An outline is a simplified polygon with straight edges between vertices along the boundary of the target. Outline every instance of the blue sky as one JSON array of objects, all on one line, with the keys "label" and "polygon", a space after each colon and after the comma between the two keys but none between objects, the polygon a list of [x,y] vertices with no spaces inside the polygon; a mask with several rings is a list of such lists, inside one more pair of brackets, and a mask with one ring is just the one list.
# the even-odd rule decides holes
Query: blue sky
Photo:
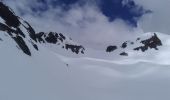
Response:
[{"label": "blue sky", "polygon": [[4,2],[14,10],[16,14],[20,16],[27,21],[35,28],[37,32],[42,31],[48,32],[51,31],[60,32],[65,34],[71,37],[79,43],[86,45],[101,46],[101,45],[106,46],[117,42],[121,42],[135,35],[140,34],[147,32],[161,32],[169,34],[170,32],[170,22],[169,20],[170,16],[169,9],[170,5],[170,0],[157,0],[155,3],[155,0],[98,0],[4,0]]},{"label": "blue sky", "polygon": [[[70,6],[77,4],[81,5],[81,6],[86,4],[87,3],[95,2],[96,5],[103,14],[108,17],[109,21],[113,21],[118,18],[119,18],[123,20],[130,25],[134,26],[132,27],[137,27],[138,20],[145,14],[151,13],[151,10],[145,9],[140,5],[138,5],[132,0],[99,0],[85,0],[87,1],[81,0],[48,0],[48,3],[47,0],[37,0],[38,3],[42,3],[41,4],[40,6],[32,6],[31,8],[35,13],[40,11],[43,12],[48,10],[49,8],[49,6],[58,7],[56,6],[61,6],[65,11],[70,10]],[[126,3],[123,3],[124,2]]]}]

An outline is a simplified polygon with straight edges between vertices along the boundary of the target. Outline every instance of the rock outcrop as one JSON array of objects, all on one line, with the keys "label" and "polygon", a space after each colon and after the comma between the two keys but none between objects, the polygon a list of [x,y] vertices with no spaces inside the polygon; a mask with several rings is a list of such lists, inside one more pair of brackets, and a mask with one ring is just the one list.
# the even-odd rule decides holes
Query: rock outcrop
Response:
[{"label": "rock outcrop", "polygon": [[139,50],[141,50],[143,52],[144,52],[150,48],[151,49],[153,49],[158,50],[158,46],[162,46],[162,44],[161,40],[157,37],[156,33],[153,34],[155,35],[150,38],[145,40],[143,40],[140,42],[144,45],[142,46],[140,46],[136,48],[133,49],[138,51]]}]

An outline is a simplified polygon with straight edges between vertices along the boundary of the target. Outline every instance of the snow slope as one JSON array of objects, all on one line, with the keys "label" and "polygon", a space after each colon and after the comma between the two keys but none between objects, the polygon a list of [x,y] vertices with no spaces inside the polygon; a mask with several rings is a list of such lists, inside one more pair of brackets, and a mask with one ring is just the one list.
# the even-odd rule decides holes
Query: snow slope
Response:
[{"label": "snow slope", "polygon": [[[84,54],[76,54],[70,50],[75,50],[75,45],[78,50],[84,50],[84,48],[76,44],[72,43],[71,47],[68,51],[60,47],[61,46],[57,47],[55,43],[61,37],[52,36],[51,38],[47,39],[46,35],[42,36],[44,40],[40,37],[37,36],[31,26],[25,21],[20,19],[5,6],[0,1],[0,17],[4,18],[0,20],[0,67],[0,100],[170,100],[170,65],[169,61],[170,55],[170,36],[160,33],[156,32],[156,34],[162,42],[162,46],[159,46],[155,48],[149,49],[144,52],[140,51],[135,51],[134,48],[144,45],[140,41],[136,41],[136,38],[140,37],[142,41],[153,36],[155,34],[151,32],[145,34],[132,37],[133,45],[129,45],[125,48],[121,48],[118,45],[118,49],[114,51],[109,53],[104,50],[94,50],[91,48],[86,48]],[[23,40],[26,45],[31,52],[24,52],[25,48],[22,44]],[[128,53],[128,56],[122,56],[119,54],[123,52]],[[67,46],[63,43],[70,41],[65,41],[60,39],[62,46]],[[20,41],[17,43],[15,40],[16,36],[21,38],[16,41]],[[44,41],[45,45],[38,41],[38,39]],[[21,24],[16,25],[14,20]],[[54,42],[54,44],[50,44],[50,42]],[[10,16],[6,16],[9,14]]]},{"label": "snow slope", "polygon": [[[32,46],[31,50],[34,50],[31,57],[24,54],[20,52],[16,46],[15,42],[8,36],[1,32],[0,37],[4,40],[0,42],[0,66],[0,99],[3,100],[159,100],[161,99],[166,100],[170,100],[170,69],[168,61],[169,56],[169,36],[164,35],[158,33],[163,40],[164,46],[158,51],[153,52],[154,54],[148,56],[150,57],[138,55],[138,57],[134,56],[124,57],[120,56],[117,60],[113,55],[113,61],[111,58],[105,59],[107,55],[106,53],[105,57],[99,53],[100,57],[88,57],[87,58],[88,54],[81,57],[64,56],[52,51],[45,47],[40,44],[38,46],[40,51],[36,51]],[[152,57],[150,56],[156,55],[156,56]],[[61,52],[66,52],[64,51],[58,51]]]}]

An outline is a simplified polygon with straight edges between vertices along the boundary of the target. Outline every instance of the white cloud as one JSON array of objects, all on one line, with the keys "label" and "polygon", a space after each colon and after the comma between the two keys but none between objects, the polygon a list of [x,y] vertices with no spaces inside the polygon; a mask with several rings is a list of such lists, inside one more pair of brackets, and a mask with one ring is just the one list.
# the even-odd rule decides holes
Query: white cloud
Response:
[{"label": "white cloud", "polygon": [[147,16],[145,16],[145,18],[141,20],[140,24],[143,29],[145,32],[152,31],[162,32],[168,34],[170,34],[170,27],[169,29],[170,23],[170,19],[169,21],[170,15],[169,9],[170,7],[170,0],[155,0],[157,1],[153,0],[134,0],[138,3],[148,9],[150,9],[154,12],[151,15]]},{"label": "white cloud", "polygon": [[54,31],[64,33],[66,33],[75,40],[76,40],[80,43],[86,46],[92,46],[97,48],[105,46],[112,44],[117,44],[118,42],[128,40],[128,37],[130,37],[138,33],[143,33],[142,29],[140,28],[133,28],[120,19],[118,19],[113,22],[109,22],[106,16],[101,13],[97,8],[97,7],[92,4],[88,4],[84,6],[80,6],[76,5],[72,6],[71,10],[67,11],[69,12],[63,11],[60,7],[54,8],[52,8],[42,14],[41,17],[39,16],[34,15],[31,11],[28,6],[31,4],[32,6],[36,6],[38,5],[32,2],[35,0],[20,0],[20,2],[16,1],[7,0],[6,3],[14,9],[17,14],[21,14],[18,10],[19,7],[21,9],[28,13],[21,17],[25,18],[24,19],[31,23],[34,28],[38,31],[43,31],[47,32],[50,31]]}]

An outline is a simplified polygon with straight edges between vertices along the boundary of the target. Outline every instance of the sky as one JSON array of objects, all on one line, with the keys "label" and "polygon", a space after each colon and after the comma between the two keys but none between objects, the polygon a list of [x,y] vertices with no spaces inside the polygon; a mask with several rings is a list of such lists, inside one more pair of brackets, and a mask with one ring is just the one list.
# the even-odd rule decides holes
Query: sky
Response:
[{"label": "sky", "polygon": [[86,46],[98,48],[109,45],[118,43],[127,40],[135,35],[142,34],[146,32],[161,32],[169,34],[170,30],[167,26],[170,26],[170,21],[168,21],[170,16],[168,9],[170,4],[170,1],[166,0],[156,0],[158,1],[152,0],[4,0],[4,2],[14,10],[16,14],[20,16],[24,19],[28,21],[36,30],[38,32],[42,31],[47,32],[52,31],[64,33],[71,37],[77,42]]}]

